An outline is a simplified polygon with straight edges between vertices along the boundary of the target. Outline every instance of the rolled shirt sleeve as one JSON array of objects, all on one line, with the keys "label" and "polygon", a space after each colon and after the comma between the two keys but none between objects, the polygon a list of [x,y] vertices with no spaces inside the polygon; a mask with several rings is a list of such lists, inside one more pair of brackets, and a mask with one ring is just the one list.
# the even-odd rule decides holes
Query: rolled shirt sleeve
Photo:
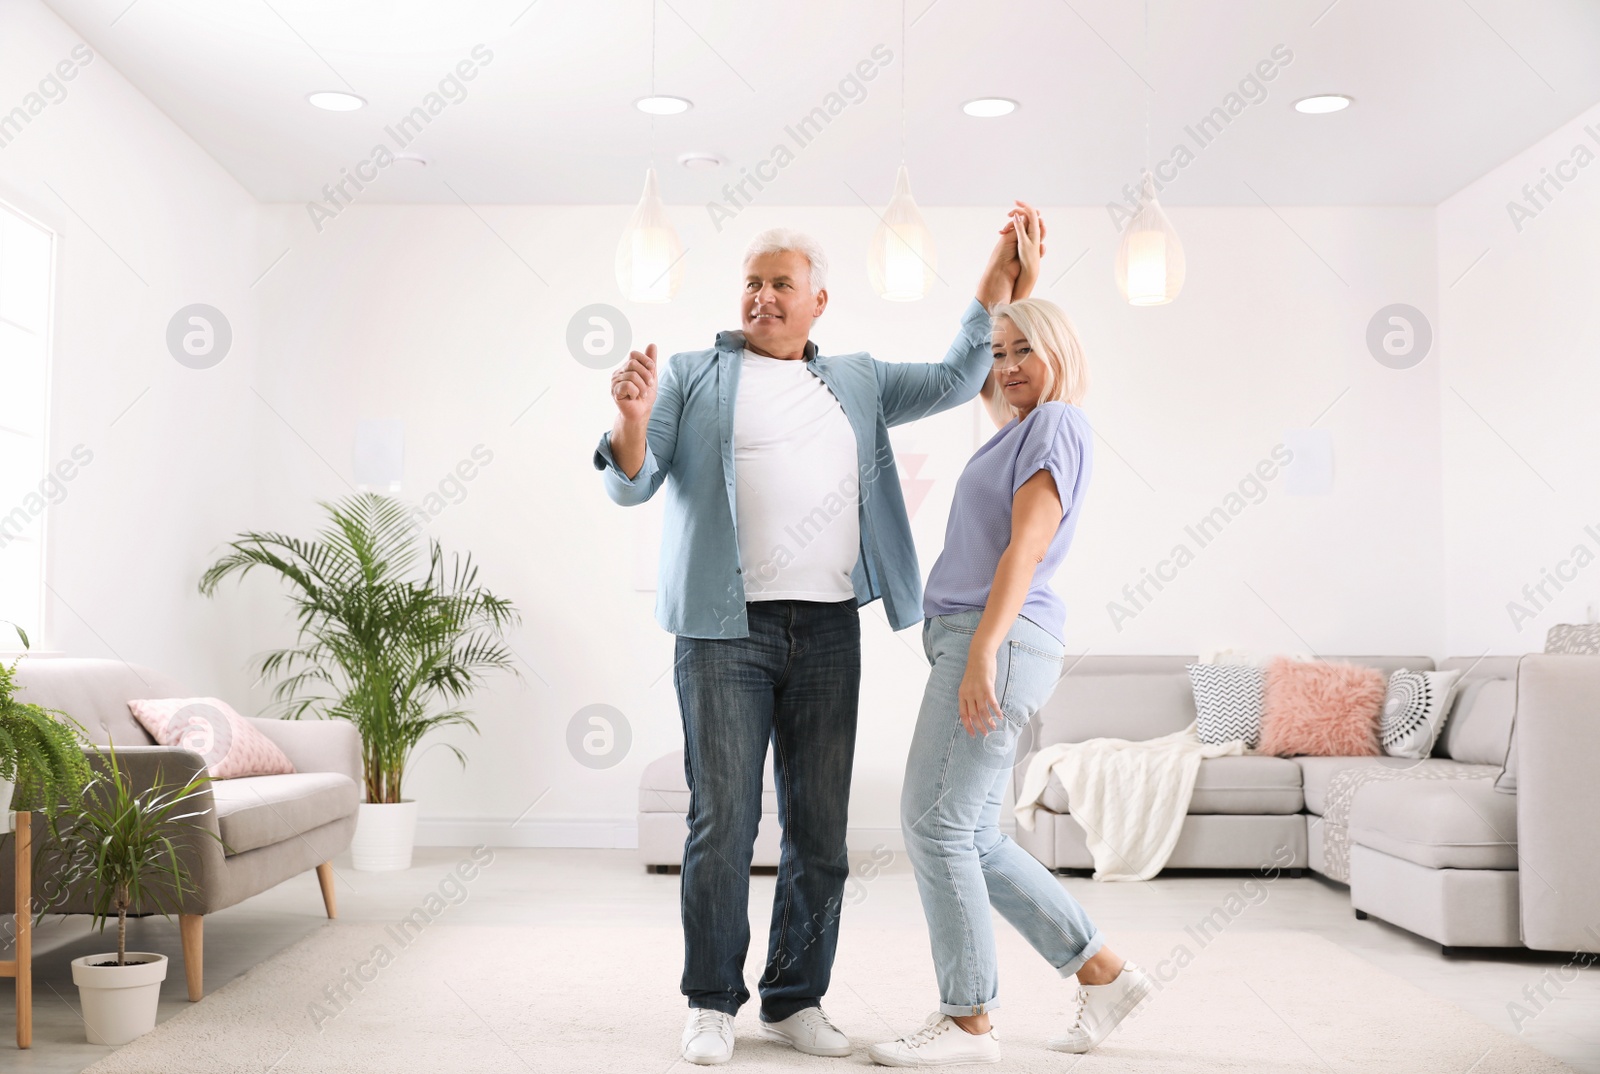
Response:
[{"label": "rolled shirt sleeve", "polygon": [[991,344],[992,318],[982,304],[975,297],[963,312],[957,334],[943,360],[936,363],[914,363],[874,361],[886,424],[892,427],[953,408],[976,397],[992,367]]},{"label": "rolled shirt sleeve", "polygon": [[660,470],[647,438],[644,459],[639,472],[631,479],[624,474],[616,463],[610,444],[610,432],[602,434],[593,455],[593,462],[596,469],[605,471],[603,481],[606,492],[613,501],[621,505],[635,505],[649,499],[661,482],[657,478]]}]

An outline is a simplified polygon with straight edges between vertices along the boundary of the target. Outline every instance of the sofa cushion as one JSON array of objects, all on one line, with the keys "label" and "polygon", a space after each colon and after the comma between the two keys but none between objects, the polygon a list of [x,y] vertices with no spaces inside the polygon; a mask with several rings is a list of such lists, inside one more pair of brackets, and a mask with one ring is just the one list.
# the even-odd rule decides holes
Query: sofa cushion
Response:
[{"label": "sofa cushion", "polygon": [[1458,697],[1445,724],[1435,751],[1463,763],[1503,765],[1507,755],[1515,708],[1516,688],[1515,678],[1467,679],[1459,690]]},{"label": "sofa cushion", "polygon": [[1361,787],[1350,806],[1349,833],[1350,842],[1433,869],[1475,869],[1516,870],[1516,797],[1495,793],[1492,778],[1435,780],[1427,779],[1374,782]]},{"label": "sofa cushion", "polygon": [[141,746],[154,744],[154,739],[134,717],[127,704],[130,699],[161,696],[183,696],[190,693],[170,677],[154,670],[114,660],[30,657],[19,663],[16,675],[18,700],[65,712],[83,726],[90,743]]},{"label": "sofa cushion", "polygon": [[[1246,755],[1208,758],[1201,761],[1188,811],[1188,815],[1289,815],[1298,813],[1303,805],[1300,768],[1294,761],[1276,757]],[[1059,779],[1052,773],[1040,801],[1046,809],[1059,814],[1070,814],[1070,803]]]},{"label": "sofa cushion", "polygon": [[1401,768],[1413,766],[1419,763],[1413,759],[1382,756],[1366,757],[1299,756],[1292,760],[1301,770],[1302,790],[1306,811],[1320,817],[1325,811],[1326,794],[1331,781],[1338,772],[1351,768],[1378,766]]},{"label": "sofa cushion", "polygon": [[188,698],[130,699],[127,704],[137,720],[160,745],[188,748],[201,754],[212,779],[223,779],[294,773],[295,768],[281,749],[222,699],[213,697]]},{"label": "sofa cushion", "polygon": [[1380,755],[1378,729],[1385,693],[1386,673],[1374,668],[1318,660],[1301,661],[1278,657],[1269,662],[1265,671],[1264,706],[1259,752],[1286,756],[1305,755],[1328,756]]},{"label": "sofa cushion", "polygon": [[1457,670],[1430,672],[1400,669],[1390,674],[1380,729],[1380,739],[1385,755],[1421,759],[1431,755],[1433,744],[1441,732],[1452,702],[1461,672]]},{"label": "sofa cushion", "polygon": [[227,854],[232,855],[283,842],[358,811],[361,795],[355,783],[344,774],[323,772],[300,773],[244,777],[213,781],[209,784],[216,806],[220,831]]},{"label": "sofa cushion", "polygon": [[1181,665],[1173,672],[1133,672],[1122,674],[1091,674],[1069,670],[1036,715],[1037,734],[1034,741],[1035,747],[1106,737],[1143,741],[1182,730],[1197,719],[1191,682]]},{"label": "sofa cushion", "polygon": [[[639,812],[658,812],[687,813],[689,809],[690,793],[684,773],[683,751],[679,750],[661,757],[647,765],[641,776],[639,790]],[[777,813],[777,802],[771,756],[769,752],[763,772],[762,813]]]},{"label": "sofa cushion", "polygon": [[1197,733],[1201,742],[1211,744],[1241,741],[1248,748],[1254,749],[1259,742],[1264,706],[1264,675],[1261,668],[1251,665],[1197,664],[1185,667],[1191,681],[1197,714]]}]

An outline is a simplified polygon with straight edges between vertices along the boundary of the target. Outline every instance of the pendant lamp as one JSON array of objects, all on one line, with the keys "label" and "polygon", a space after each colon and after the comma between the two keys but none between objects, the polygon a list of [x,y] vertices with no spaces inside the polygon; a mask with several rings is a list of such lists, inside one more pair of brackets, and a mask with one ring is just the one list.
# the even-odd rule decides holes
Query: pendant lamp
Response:
[{"label": "pendant lamp", "polygon": [[647,171],[643,195],[620,239],[616,252],[615,269],[618,284],[627,300],[644,303],[665,303],[675,296],[684,278],[683,244],[668,218],[659,194],[655,169],[651,167]]},{"label": "pendant lamp", "polygon": [[1175,230],[1156,200],[1152,175],[1145,172],[1138,210],[1126,226],[1118,250],[1115,267],[1116,282],[1124,299],[1134,306],[1164,305],[1176,298],[1185,282],[1185,262],[1183,249]]},{"label": "pendant lamp", "polygon": [[905,3],[901,2],[901,85],[900,89],[901,157],[893,194],[869,245],[868,256],[869,281],[880,296],[891,301],[917,301],[924,297],[937,277],[937,258],[934,240],[910,192],[908,172],[905,163],[906,121],[905,85],[906,60]]},{"label": "pendant lamp", "polygon": [[[684,247],[668,217],[660,197],[655,168],[647,168],[643,193],[619,241],[615,259],[615,272],[619,287],[627,300],[644,303],[664,303],[670,301],[680,288],[685,274]],[[659,98],[656,89],[656,44],[657,2],[652,0],[651,15],[650,102],[676,98]],[[655,150],[654,117],[650,121],[652,158]]]},{"label": "pendant lamp", "polygon": [[[1148,94],[1145,99],[1144,137],[1146,168],[1143,175],[1141,194],[1135,215],[1126,226],[1117,252],[1114,272],[1118,288],[1125,300],[1135,306],[1161,305],[1173,301],[1181,291],[1185,276],[1185,261],[1182,247],[1175,230],[1156,200],[1153,176],[1147,167],[1150,157],[1150,98]],[[1143,6],[1145,65],[1149,67],[1149,5],[1147,0]]]},{"label": "pendant lamp", "polygon": [[911,194],[907,169],[903,164],[899,167],[893,195],[869,246],[868,276],[876,291],[885,299],[893,301],[916,301],[925,296],[936,276],[935,270],[937,261],[935,242]]}]

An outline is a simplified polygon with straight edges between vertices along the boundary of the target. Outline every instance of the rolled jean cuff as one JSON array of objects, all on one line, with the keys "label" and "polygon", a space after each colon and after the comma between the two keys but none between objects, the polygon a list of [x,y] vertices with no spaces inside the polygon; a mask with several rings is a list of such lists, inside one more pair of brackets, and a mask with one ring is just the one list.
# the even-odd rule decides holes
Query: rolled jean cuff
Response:
[{"label": "rolled jean cuff", "polygon": [[971,1017],[991,1012],[999,1008],[998,998],[991,998],[988,1002],[972,1005],[958,1005],[941,1002],[939,1006],[940,1013],[953,1017]]},{"label": "rolled jean cuff", "polygon": [[1075,975],[1078,970],[1104,946],[1104,939],[1102,933],[1096,929],[1079,953],[1067,963],[1057,968],[1062,977]]},{"label": "rolled jean cuff", "polygon": [[762,1004],[759,1015],[760,1021],[767,1023],[783,1021],[802,1010],[807,1008],[820,1006],[820,1000],[816,998],[790,998],[780,1003]]},{"label": "rolled jean cuff", "polygon": [[711,1009],[728,1015],[732,1017],[738,1014],[740,1003],[736,998],[724,996],[707,997],[703,996],[693,996],[688,998],[688,1008],[693,1009]]}]

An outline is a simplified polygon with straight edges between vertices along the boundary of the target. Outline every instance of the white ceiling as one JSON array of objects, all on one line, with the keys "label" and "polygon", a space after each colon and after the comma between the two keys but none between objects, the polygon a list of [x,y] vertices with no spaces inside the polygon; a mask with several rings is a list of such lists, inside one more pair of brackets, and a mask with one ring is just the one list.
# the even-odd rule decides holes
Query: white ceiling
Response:
[{"label": "white ceiling", "polygon": [[[900,50],[900,5],[882,0],[808,0],[764,5],[730,0],[657,0],[655,90],[692,99],[688,114],[650,120],[631,104],[651,90],[652,0],[132,0],[46,0],[66,21],[263,202],[320,200],[322,187],[390,141],[385,132],[480,43],[494,57],[410,147],[431,164],[386,168],[361,196],[364,202],[628,203],[637,200],[653,149],[667,202],[699,205],[785,143],[796,157],[760,197],[769,204],[886,202],[900,155],[900,76],[906,76],[906,156],[917,201],[925,205],[1005,204],[1015,196],[1046,204],[1103,204],[1142,167],[1146,102],[1157,161],[1195,124],[1281,43],[1294,54],[1260,102],[1241,113],[1162,194],[1166,204],[1434,204],[1600,99],[1600,5],[1590,0],[1154,0],[1146,49],[1142,4],[1134,0],[908,0],[907,51]],[[786,132],[881,43],[894,58],[811,144],[798,151]],[[332,114],[308,106],[305,93],[346,87],[370,100],[362,111]],[[1355,96],[1353,108],[1327,117],[1296,114],[1293,99],[1327,91]],[[1023,106],[1007,119],[975,120],[958,107],[974,96],[1012,96]],[[709,172],[690,172],[674,162],[685,151],[712,151],[730,163]]]}]

